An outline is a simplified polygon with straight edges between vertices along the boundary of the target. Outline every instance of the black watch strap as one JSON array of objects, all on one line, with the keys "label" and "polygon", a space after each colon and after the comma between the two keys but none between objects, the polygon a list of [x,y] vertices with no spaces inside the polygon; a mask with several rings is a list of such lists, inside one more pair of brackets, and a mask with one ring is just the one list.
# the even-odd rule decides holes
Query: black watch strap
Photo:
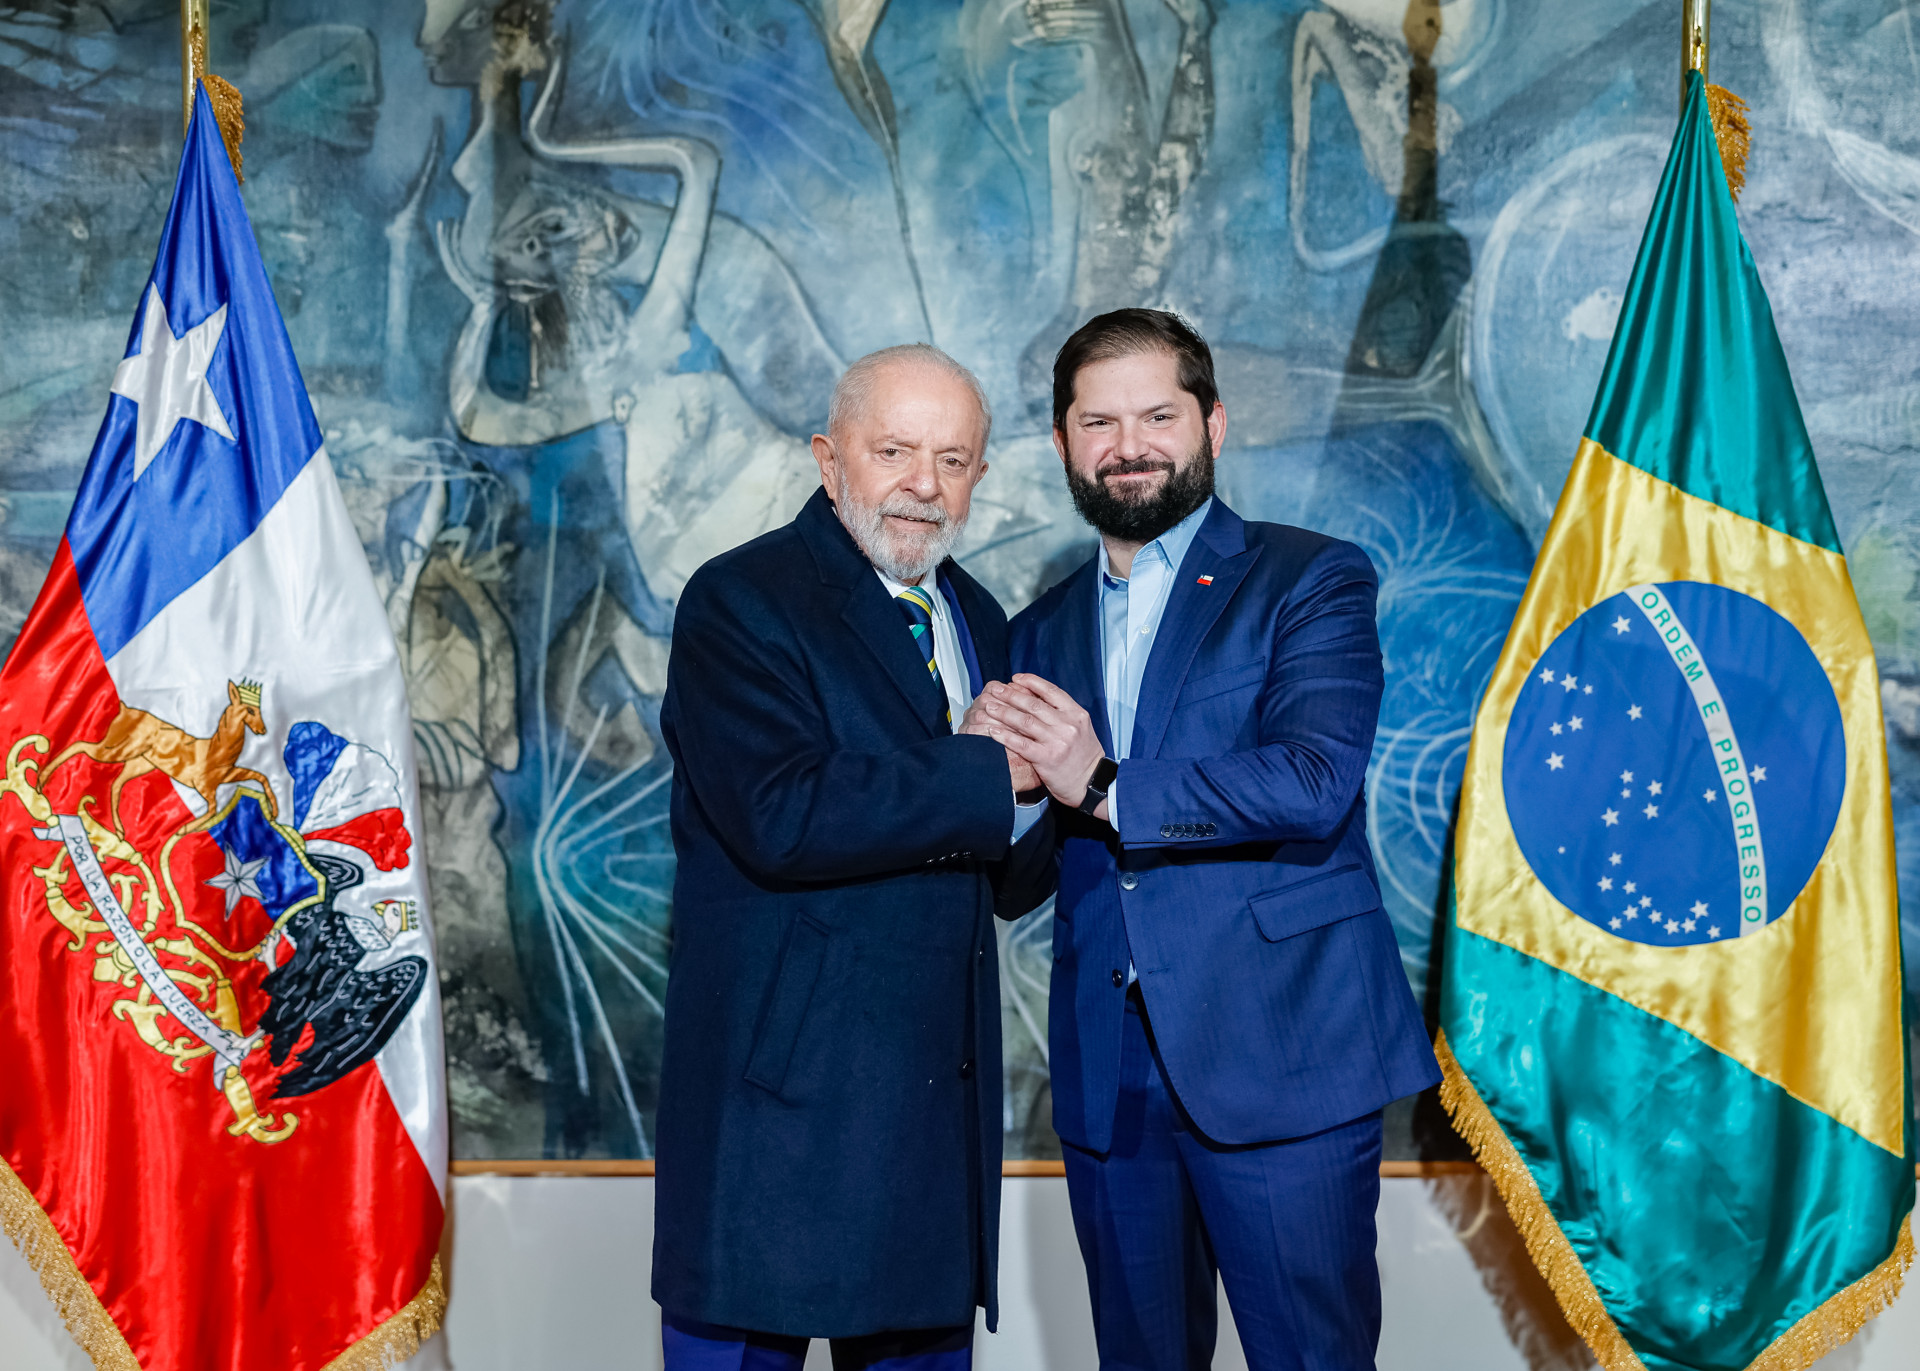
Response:
[{"label": "black watch strap", "polygon": [[1095,768],[1087,784],[1085,795],[1078,808],[1091,816],[1105,799],[1117,775],[1118,763],[1110,757],[1103,757]]}]

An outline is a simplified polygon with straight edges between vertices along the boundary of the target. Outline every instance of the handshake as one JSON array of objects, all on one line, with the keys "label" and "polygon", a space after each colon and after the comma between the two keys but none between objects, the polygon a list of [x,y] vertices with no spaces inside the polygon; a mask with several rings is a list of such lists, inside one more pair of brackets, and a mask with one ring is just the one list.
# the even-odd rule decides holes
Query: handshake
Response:
[{"label": "handshake", "polygon": [[990,737],[1006,747],[1013,791],[1022,793],[1043,787],[1060,803],[1077,807],[1085,797],[1088,784],[1105,752],[1088,713],[1058,686],[1033,674],[1015,673],[1010,682],[988,682],[968,710],[956,732]]}]

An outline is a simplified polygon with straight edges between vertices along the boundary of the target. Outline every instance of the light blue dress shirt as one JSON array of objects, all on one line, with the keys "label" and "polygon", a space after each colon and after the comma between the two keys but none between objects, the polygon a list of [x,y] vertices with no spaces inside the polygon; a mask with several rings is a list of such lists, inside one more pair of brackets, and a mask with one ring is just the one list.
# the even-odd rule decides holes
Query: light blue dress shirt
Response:
[{"label": "light blue dress shirt", "polygon": [[[1099,551],[1101,624],[1104,667],[1103,684],[1115,761],[1129,757],[1137,705],[1145,670],[1179,569],[1214,500],[1210,496],[1199,508],[1135,553],[1128,578],[1113,575],[1104,542]],[[1118,832],[1117,791],[1118,777],[1107,793],[1108,821]]]},{"label": "light blue dress shirt", "polygon": [[[947,695],[952,723],[956,728],[973,701],[969,674],[949,604],[938,586],[936,571],[929,571],[919,584],[924,587],[933,606],[932,621],[936,663],[941,683]],[[1045,795],[1039,802],[1029,805],[1016,804],[1011,839],[1016,845],[1041,817],[1047,802]],[[896,598],[908,587],[875,568],[889,595]]]}]

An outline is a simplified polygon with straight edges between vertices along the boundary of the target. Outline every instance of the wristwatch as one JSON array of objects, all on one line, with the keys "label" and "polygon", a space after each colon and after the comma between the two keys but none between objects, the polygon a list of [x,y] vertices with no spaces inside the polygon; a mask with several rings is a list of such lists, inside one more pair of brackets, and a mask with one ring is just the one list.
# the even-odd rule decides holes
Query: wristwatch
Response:
[{"label": "wristwatch", "polygon": [[1112,758],[1103,756],[1096,766],[1087,784],[1086,792],[1078,807],[1079,810],[1091,816],[1105,799],[1117,775],[1118,763]]}]

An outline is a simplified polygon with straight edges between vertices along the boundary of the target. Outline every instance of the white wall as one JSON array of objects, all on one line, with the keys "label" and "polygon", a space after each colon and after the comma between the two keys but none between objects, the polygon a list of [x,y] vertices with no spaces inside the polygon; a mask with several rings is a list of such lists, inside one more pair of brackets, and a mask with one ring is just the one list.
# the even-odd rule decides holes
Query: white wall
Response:
[{"label": "white wall", "polygon": [[[470,1177],[455,1181],[453,1286],[447,1332],[409,1365],[408,1371],[656,1371],[660,1363],[658,1310],[647,1296],[652,1180]],[[1381,1371],[1567,1371],[1592,1363],[1560,1318],[1484,1176],[1384,1181],[1379,1220],[1385,1319],[1379,1357]],[[1010,1179],[1005,1183],[1001,1333],[978,1338],[976,1360],[982,1371],[1093,1371],[1095,1360],[1086,1292],[1062,1180]],[[0,1371],[91,1371],[65,1333],[23,1260],[0,1241]],[[1825,1371],[1911,1371],[1920,1358],[1920,1297],[1908,1297],[1820,1367]],[[1229,1319],[1223,1318],[1219,1371],[1245,1371]],[[809,1371],[825,1371],[824,1345],[817,1344]]]}]

